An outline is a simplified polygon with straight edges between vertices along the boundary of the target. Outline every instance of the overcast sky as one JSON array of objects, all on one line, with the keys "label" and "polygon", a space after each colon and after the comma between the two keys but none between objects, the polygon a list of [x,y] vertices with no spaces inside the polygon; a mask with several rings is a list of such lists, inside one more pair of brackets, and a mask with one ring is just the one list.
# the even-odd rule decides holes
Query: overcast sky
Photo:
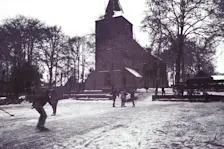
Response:
[{"label": "overcast sky", "polygon": [[[107,6],[108,0],[0,0],[0,21],[8,17],[13,17],[19,14],[23,15],[37,18],[43,21],[49,25],[56,25],[61,26],[64,33],[71,36],[80,35],[84,35],[95,31],[95,21],[100,15],[104,14],[106,6]],[[147,44],[147,35],[141,32],[139,27],[144,15],[143,11],[145,10],[145,0],[120,0],[120,2],[124,11],[124,15],[134,26],[134,33],[137,39],[143,47]],[[224,73],[224,53],[217,59],[217,71]],[[224,49],[223,45],[217,49],[217,55],[220,55],[221,49]]]}]

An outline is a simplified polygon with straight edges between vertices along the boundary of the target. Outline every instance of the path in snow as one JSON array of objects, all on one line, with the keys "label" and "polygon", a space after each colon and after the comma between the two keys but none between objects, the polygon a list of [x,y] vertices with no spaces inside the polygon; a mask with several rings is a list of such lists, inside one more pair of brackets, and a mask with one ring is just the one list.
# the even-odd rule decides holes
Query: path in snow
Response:
[{"label": "path in snow", "polygon": [[[44,133],[36,133],[35,126],[39,115],[29,105],[0,106],[4,109],[16,115],[15,117],[10,117],[0,111],[0,149],[77,149],[87,148],[90,149],[117,149],[121,148],[134,149],[156,149],[169,148],[173,149],[178,148],[211,148],[213,149],[224,148],[224,103],[187,103],[153,102],[149,98],[137,102],[135,108],[131,108],[131,103],[128,103],[126,108],[119,108],[120,101],[117,101],[117,108],[112,108],[112,101],[82,101],[68,100],[60,101],[58,107],[58,115],[54,117],[48,116],[46,124],[52,131]],[[51,107],[47,104],[46,109],[48,115],[52,112]]]}]

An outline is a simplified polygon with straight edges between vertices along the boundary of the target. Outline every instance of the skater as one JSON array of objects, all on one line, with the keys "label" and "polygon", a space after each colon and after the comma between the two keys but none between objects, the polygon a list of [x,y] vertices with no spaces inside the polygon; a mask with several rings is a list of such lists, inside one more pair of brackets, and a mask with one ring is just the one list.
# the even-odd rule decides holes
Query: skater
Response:
[{"label": "skater", "polygon": [[57,106],[59,98],[59,96],[57,94],[55,89],[51,89],[51,94],[49,95],[51,95],[50,99],[51,97],[51,102],[52,106],[51,104],[53,111],[52,117],[53,116],[55,116],[57,111]]},{"label": "skater", "polygon": [[112,92],[111,92],[113,103],[113,107],[115,107],[115,104],[116,98],[118,95],[118,91],[116,89],[112,88]]},{"label": "skater", "polygon": [[134,103],[135,98],[134,94],[135,92],[134,88],[132,91],[131,89],[131,99],[133,106],[131,107],[135,107],[135,101]]},{"label": "skater", "polygon": [[126,100],[126,96],[127,94],[125,90],[122,90],[121,93],[121,107],[126,107],[125,104]]},{"label": "skater", "polygon": [[155,93],[156,97],[158,93],[158,88],[156,86]]},{"label": "skater", "polygon": [[45,124],[45,120],[46,122],[47,115],[43,107],[47,102],[52,106],[52,104],[50,100],[50,90],[46,90],[48,91],[45,91],[44,95],[37,97],[34,101],[32,106],[33,106],[40,115],[37,126],[36,127],[38,130],[43,131],[48,131],[49,129],[44,126]]},{"label": "skater", "polygon": [[203,89],[203,93],[204,99],[205,102],[209,102],[209,94],[205,91],[207,90]]},{"label": "skater", "polygon": [[163,86],[162,89],[162,95],[165,95],[165,90]]}]

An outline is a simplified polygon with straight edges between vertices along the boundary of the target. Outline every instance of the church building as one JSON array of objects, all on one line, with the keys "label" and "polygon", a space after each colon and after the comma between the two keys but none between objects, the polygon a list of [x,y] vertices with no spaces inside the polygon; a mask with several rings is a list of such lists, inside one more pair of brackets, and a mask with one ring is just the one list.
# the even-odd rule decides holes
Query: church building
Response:
[{"label": "church building", "polygon": [[165,87],[168,85],[166,68],[166,64],[158,58],[154,56],[148,51],[140,46],[133,38],[133,26],[124,16],[115,14],[119,12],[123,12],[122,8],[120,5],[119,0],[109,0],[104,17],[103,19],[96,21],[95,28],[96,47],[95,60],[96,61],[95,70],[88,77],[85,84],[85,90],[107,90],[113,88],[122,89],[126,88],[127,89],[132,88],[132,89],[148,87],[148,88],[155,87]]}]

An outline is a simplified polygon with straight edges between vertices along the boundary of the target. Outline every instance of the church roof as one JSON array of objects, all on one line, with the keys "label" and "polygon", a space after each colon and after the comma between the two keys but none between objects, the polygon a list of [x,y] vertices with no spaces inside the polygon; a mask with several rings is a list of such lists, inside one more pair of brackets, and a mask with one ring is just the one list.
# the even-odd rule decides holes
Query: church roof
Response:
[{"label": "church roof", "polygon": [[123,10],[120,4],[119,0],[109,0],[109,2],[106,9],[106,13],[105,11],[106,15],[108,15],[109,17],[113,17],[115,11],[123,12]]},{"label": "church roof", "polygon": [[138,78],[142,78],[142,77],[138,72],[133,69],[126,67],[124,68],[133,75]]},{"label": "church roof", "polygon": [[202,70],[201,70],[192,78],[187,80],[187,83],[194,83],[192,84],[197,83],[195,84],[200,83],[211,82],[213,79],[214,78]]},{"label": "church roof", "polygon": [[196,78],[211,78],[211,76],[202,70],[201,70],[193,77]]}]

